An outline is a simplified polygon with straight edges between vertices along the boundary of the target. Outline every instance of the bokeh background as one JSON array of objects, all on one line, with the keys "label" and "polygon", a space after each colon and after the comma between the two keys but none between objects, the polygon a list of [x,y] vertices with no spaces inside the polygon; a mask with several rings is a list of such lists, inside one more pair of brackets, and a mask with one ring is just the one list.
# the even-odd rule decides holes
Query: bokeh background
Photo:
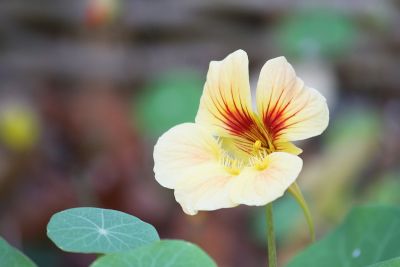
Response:
[{"label": "bokeh background", "polygon": [[[310,205],[320,238],[341,221],[352,206],[364,203],[400,203],[400,1],[366,0],[319,1],[311,5],[305,1],[259,0],[240,1],[126,0],[7,0],[0,2],[0,235],[32,257],[40,266],[86,266],[94,259],[93,255],[66,254],[60,251],[46,238],[46,224],[52,214],[63,209],[79,206],[93,206],[117,209],[134,215],[156,226],[162,238],[179,238],[191,241],[201,246],[223,267],[264,266],[266,258],[264,208],[242,207],[199,214],[193,218],[184,214],[174,199],[173,192],[158,185],[154,179],[152,152],[157,138],[173,125],[194,120],[210,60],[219,60],[240,47],[249,53],[252,85],[256,83],[260,69],[266,60],[283,54],[293,64],[298,74],[306,83],[322,92],[327,98],[331,113],[330,127],[322,136],[298,144],[303,148],[304,168],[298,180]],[[275,204],[280,263],[284,263],[309,243],[307,226],[298,205],[286,195]]]}]

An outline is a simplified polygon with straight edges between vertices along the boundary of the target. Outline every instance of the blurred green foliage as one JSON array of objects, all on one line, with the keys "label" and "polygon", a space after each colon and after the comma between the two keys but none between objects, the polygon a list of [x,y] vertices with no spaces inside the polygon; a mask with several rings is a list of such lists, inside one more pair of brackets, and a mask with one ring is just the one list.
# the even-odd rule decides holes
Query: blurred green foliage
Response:
[{"label": "blurred green foliage", "polygon": [[355,38],[356,28],[352,21],[341,13],[332,10],[310,9],[312,10],[302,11],[292,14],[282,21],[281,25],[277,27],[277,34],[279,45],[282,49],[284,54],[298,57],[303,55],[316,54],[327,56],[334,56],[343,53],[349,46]]},{"label": "blurred green foliage", "polygon": [[326,136],[326,145],[328,149],[333,149],[337,146],[343,143],[348,142],[356,143],[360,140],[372,138],[376,138],[380,132],[382,119],[378,114],[377,110],[369,108],[359,107],[346,107],[337,115],[334,121],[332,121]]},{"label": "blurred green foliage", "polygon": [[399,192],[400,186],[400,174],[397,172],[388,172],[383,175],[376,181],[372,183],[369,186],[365,195],[366,201],[383,204],[400,204],[400,196]]},{"label": "blurred green foliage", "polygon": [[398,258],[396,258],[381,262],[368,266],[369,267],[399,267],[400,265],[400,257]]},{"label": "blurred green foliage", "polygon": [[[295,200],[290,195],[286,194],[285,196],[273,202],[273,206],[276,237],[278,242],[281,244],[286,242],[289,237],[295,232],[300,223],[304,223],[304,228],[307,229],[306,221],[302,222],[302,213],[301,209]],[[267,225],[266,226],[265,207],[261,207],[254,210],[253,216],[251,222],[252,235],[261,245],[265,245],[265,240]]]},{"label": "blurred green foliage", "polygon": [[8,244],[4,239],[0,237],[0,266],[9,267],[34,267],[36,266],[32,261],[19,251]]},{"label": "blurred green foliage", "polygon": [[164,75],[152,81],[141,91],[144,93],[134,100],[134,110],[139,126],[144,133],[154,138],[159,136],[172,127],[180,123],[187,122],[193,122],[197,111],[204,81],[198,74],[194,72],[182,71],[180,72],[176,71]]},{"label": "blurred green foliage", "polygon": [[317,226],[321,227],[320,223],[333,222],[338,222],[348,211],[350,207],[349,203],[353,203],[357,198],[354,192],[362,192],[361,187],[369,183],[365,177],[364,172],[373,159],[373,157],[379,147],[380,129],[381,118],[374,109],[368,109],[358,106],[353,107],[343,108],[336,116],[335,120],[331,122],[328,132],[324,139],[324,146],[319,157],[309,159],[305,165],[299,178],[300,185],[305,191],[310,200],[310,204]]},{"label": "blurred green foliage", "polygon": [[327,267],[347,266],[358,267],[362,267],[382,261],[400,256],[400,209],[397,207],[383,206],[375,205],[377,206],[367,206],[354,208],[338,228],[321,240],[315,243],[295,257],[288,265],[288,267],[318,267],[322,266]]}]

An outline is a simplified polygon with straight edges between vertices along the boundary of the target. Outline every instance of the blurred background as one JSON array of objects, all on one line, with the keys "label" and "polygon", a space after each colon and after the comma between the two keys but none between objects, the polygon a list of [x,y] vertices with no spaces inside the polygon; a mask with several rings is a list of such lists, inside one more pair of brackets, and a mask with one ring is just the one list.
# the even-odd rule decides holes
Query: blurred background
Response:
[{"label": "blurred background", "polygon": [[[320,238],[341,221],[351,207],[363,203],[383,203],[400,205],[400,0],[348,0],[323,1],[310,5],[306,1],[256,0],[243,1],[123,0],[66,0],[4,1],[0,3],[0,235],[32,257],[40,266],[88,266],[95,256],[62,253],[46,237],[46,224],[52,214],[63,209],[79,206],[92,206],[116,209],[132,214],[156,226],[162,238],[178,238],[191,241],[201,246],[223,267],[264,266],[266,258],[264,208],[242,207],[199,214],[193,217],[185,215],[174,199],[173,192],[158,185],[154,178],[152,152],[157,138],[173,125],[194,120],[210,60],[220,60],[240,47],[249,53],[251,81],[254,89],[261,66],[269,59],[281,55],[286,56],[302,79],[309,85],[321,91],[328,100],[331,113],[330,127],[322,136],[297,144],[303,148],[304,168],[298,180],[310,205]],[[296,202],[286,195],[275,204],[280,263],[284,263],[309,244],[307,225]]]}]

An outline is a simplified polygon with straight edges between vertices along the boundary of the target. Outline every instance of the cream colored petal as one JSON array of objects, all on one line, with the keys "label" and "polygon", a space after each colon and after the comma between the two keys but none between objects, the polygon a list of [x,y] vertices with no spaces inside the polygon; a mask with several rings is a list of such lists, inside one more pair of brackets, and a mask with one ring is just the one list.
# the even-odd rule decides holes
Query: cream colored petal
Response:
[{"label": "cream colored petal", "polygon": [[298,155],[302,153],[302,149],[298,148],[297,146],[290,142],[281,139],[274,141],[274,147],[275,145],[276,152],[285,152],[290,153],[296,155]]},{"label": "cream colored petal", "polygon": [[211,162],[218,162],[221,153],[221,149],[218,142],[207,129],[202,126],[192,123],[183,123],[172,128],[160,137],[154,148],[154,170],[156,179],[162,186],[173,189],[179,180],[185,178],[185,175],[192,172],[194,168],[209,164]]},{"label": "cream colored petal", "polygon": [[329,113],[326,99],[316,90],[305,86],[302,80],[297,77],[294,70],[284,57],[280,57],[268,61],[263,67],[261,71],[257,87],[257,107],[258,111],[261,116],[265,126],[275,141],[282,138],[289,141],[300,140],[321,134],[326,129],[329,119]]},{"label": "cream colored petal", "polygon": [[297,156],[283,152],[276,152],[269,155],[265,158],[266,168],[260,171],[257,167],[248,167],[243,170],[240,175],[233,180],[231,187],[231,196],[233,201],[240,204],[260,206],[267,204],[282,196],[287,189],[297,178],[302,168],[302,160]]},{"label": "cream colored petal", "polygon": [[194,172],[190,174],[178,183],[175,189],[175,197],[177,201],[182,207],[185,213],[191,215],[195,215],[200,210],[208,211],[237,206],[237,204],[232,201],[230,197],[230,185],[235,177],[224,169],[224,167],[217,163],[211,163],[198,169]]},{"label": "cream colored petal", "polygon": [[255,140],[260,139],[253,135],[259,134],[257,130],[258,128],[252,109],[248,69],[248,58],[246,52],[239,50],[231,54],[221,61],[212,61],[210,65],[199,108],[196,118],[196,123],[212,127],[219,136],[232,137],[238,139],[246,139],[251,141],[240,144],[245,147],[252,145]]}]

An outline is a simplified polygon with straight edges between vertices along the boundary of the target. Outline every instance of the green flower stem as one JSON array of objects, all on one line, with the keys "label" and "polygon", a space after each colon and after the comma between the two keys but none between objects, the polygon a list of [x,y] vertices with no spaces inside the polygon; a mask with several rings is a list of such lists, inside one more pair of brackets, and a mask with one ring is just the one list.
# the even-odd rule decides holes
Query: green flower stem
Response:
[{"label": "green flower stem", "polygon": [[295,199],[302,209],[306,219],[307,223],[308,224],[311,237],[311,241],[314,242],[315,240],[315,231],[312,217],[309,209],[302,193],[299,186],[298,186],[296,182],[290,186],[288,190],[289,192],[294,198]]},{"label": "green flower stem", "polygon": [[273,217],[273,212],[272,203],[270,203],[266,205],[266,211],[267,231],[267,236],[268,256],[268,266],[271,267],[277,267],[276,242],[275,244],[275,240],[274,226]]}]

